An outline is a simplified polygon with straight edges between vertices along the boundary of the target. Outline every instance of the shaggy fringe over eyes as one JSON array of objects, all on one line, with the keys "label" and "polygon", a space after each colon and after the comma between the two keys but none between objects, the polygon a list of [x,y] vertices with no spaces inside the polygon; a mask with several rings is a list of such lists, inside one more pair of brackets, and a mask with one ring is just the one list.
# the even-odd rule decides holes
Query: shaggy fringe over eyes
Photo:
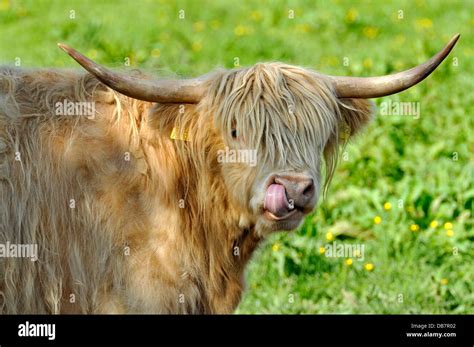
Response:
[{"label": "shaggy fringe over eyes", "polygon": [[324,76],[305,69],[280,63],[270,63],[268,64],[258,64],[253,67],[223,72],[222,77],[216,80],[211,87],[209,103],[213,109],[215,126],[222,131],[227,138],[231,138],[232,129],[236,129],[240,143],[251,149],[256,149],[259,154],[259,161],[270,164],[277,168],[286,168],[303,169],[309,167],[318,170],[317,165],[320,155],[324,154],[326,165],[325,192],[332,178],[338,159],[339,148],[338,144],[344,140],[339,138],[339,130],[347,128],[340,110],[351,106],[341,102],[335,95],[330,81]]}]

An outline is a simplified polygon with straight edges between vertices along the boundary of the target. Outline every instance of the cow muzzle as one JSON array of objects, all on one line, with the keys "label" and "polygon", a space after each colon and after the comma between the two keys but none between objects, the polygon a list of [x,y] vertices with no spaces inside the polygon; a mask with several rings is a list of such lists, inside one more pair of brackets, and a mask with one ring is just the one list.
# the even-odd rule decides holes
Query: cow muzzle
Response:
[{"label": "cow muzzle", "polygon": [[268,185],[265,192],[264,207],[265,214],[268,219],[275,221],[281,221],[291,219],[300,219],[305,215],[309,213],[314,209],[316,201],[316,189],[314,179],[310,176],[306,174],[295,174],[278,174],[270,177]]}]

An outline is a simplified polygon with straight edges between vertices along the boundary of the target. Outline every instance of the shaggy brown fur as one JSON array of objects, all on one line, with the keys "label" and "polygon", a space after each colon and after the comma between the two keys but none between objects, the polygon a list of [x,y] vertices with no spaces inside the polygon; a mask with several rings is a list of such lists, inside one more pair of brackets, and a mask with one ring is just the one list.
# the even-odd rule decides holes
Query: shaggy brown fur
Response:
[{"label": "shaggy brown fur", "polygon": [[[38,244],[39,260],[0,257],[0,313],[231,313],[239,302],[243,288],[243,271],[254,250],[272,228],[260,221],[261,203],[259,195],[264,177],[276,170],[308,170],[319,178],[320,158],[323,152],[329,167],[327,174],[331,176],[337,159],[338,143],[346,139],[341,132],[353,134],[370,120],[370,103],[364,100],[337,100],[329,82],[314,72],[278,63],[270,63],[247,68],[220,72],[210,84],[208,94],[198,105],[153,104],[128,98],[109,89],[88,74],[62,70],[21,70],[0,67],[0,243]],[[224,164],[217,162],[217,151],[226,146],[233,148],[256,148],[258,155],[258,166],[250,167],[244,163]],[[79,116],[57,116],[54,104],[63,100],[95,102],[96,114],[93,119]],[[189,141],[174,140],[169,137],[173,129],[189,133]],[[239,132],[238,139],[233,139],[231,133],[234,128]]]}]

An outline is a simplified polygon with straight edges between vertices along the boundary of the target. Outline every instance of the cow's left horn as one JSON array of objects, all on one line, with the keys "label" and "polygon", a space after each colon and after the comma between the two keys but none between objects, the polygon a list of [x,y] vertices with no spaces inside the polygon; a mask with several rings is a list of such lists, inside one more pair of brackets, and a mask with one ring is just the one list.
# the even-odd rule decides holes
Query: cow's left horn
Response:
[{"label": "cow's left horn", "polygon": [[202,98],[205,92],[205,85],[210,76],[204,76],[192,79],[174,80],[149,80],[137,78],[114,72],[99,65],[65,44],[58,43],[57,45],[67,53],[83,67],[105,84],[111,88],[123,94],[133,98],[151,102],[172,103],[198,103]]},{"label": "cow's left horn", "polygon": [[447,57],[459,38],[461,34],[456,34],[443,49],[426,62],[408,70],[390,75],[374,77],[355,77],[329,76],[334,82],[337,95],[341,98],[373,98],[380,97],[397,93],[409,88],[423,80]]}]

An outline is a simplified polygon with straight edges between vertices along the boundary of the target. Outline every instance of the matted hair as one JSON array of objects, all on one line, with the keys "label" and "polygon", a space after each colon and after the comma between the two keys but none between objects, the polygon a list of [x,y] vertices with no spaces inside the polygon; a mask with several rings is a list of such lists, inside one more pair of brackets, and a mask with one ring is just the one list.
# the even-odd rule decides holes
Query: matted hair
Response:
[{"label": "matted hair", "polygon": [[[308,70],[279,63],[268,63],[252,67],[218,72],[210,83],[208,91],[199,104],[153,104],[129,98],[107,88],[91,75],[72,71],[0,69],[0,218],[0,241],[41,245],[38,262],[8,258],[0,260],[0,313],[58,313],[67,311],[69,292],[76,295],[75,312],[107,312],[111,310],[104,302],[114,301],[110,291],[127,282],[139,299],[131,295],[126,298],[131,308],[153,312],[230,312],[238,302],[242,288],[240,280],[243,268],[259,241],[259,236],[247,234],[244,241],[237,222],[242,211],[228,204],[230,192],[224,184],[216,153],[230,137],[234,126],[247,147],[259,149],[259,165],[286,166],[303,169],[314,164],[324,152],[328,166],[328,178],[333,174],[342,123],[353,133],[370,119],[370,104],[364,100],[339,100],[324,77]],[[171,285],[160,290],[160,297],[155,297],[156,283],[151,281],[132,287],[136,280],[127,278],[144,267],[138,262],[129,264],[121,254],[125,242],[146,243],[152,217],[143,217],[158,205],[165,207],[176,221],[163,226],[168,234],[180,239],[179,250],[193,248],[190,254],[180,257],[196,272],[188,274],[196,281],[182,289],[190,299],[185,306],[177,305],[173,298],[176,283],[164,273],[152,273]],[[97,102],[98,117],[91,119],[55,115],[54,103],[64,100]],[[179,132],[189,132],[191,142],[170,140],[170,132],[177,127]],[[234,242],[241,242],[239,264],[229,251]],[[186,213],[175,204],[179,198],[186,198]],[[67,206],[70,198],[77,200],[76,211]],[[131,162],[123,162],[123,153],[131,151]],[[15,151],[21,153],[21,161],[14,162]],[[151,269],[161,269],[147,257]],[[142,252],[154,252],[150,245]]]}]

